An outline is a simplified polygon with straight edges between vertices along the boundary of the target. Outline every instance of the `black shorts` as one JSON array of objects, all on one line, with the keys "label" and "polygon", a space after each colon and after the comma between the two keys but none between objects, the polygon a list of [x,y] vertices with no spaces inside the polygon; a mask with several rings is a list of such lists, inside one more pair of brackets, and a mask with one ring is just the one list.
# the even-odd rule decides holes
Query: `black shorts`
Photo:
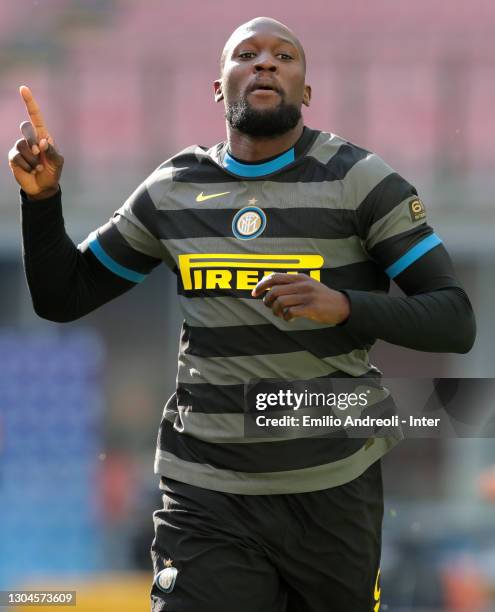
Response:
[{"label": "black shorts", "polygon": [[151,551],[155,577],[151,593],[151,610],[157,612],[378,612],[380,605],[379,572],[383,510],[383,493],[380,461],[377,461],[358,478],[341,486],[309,493],[266,495],[241,495],[217,492],[162,478],[164,508],[154,513],[155,535]]}]

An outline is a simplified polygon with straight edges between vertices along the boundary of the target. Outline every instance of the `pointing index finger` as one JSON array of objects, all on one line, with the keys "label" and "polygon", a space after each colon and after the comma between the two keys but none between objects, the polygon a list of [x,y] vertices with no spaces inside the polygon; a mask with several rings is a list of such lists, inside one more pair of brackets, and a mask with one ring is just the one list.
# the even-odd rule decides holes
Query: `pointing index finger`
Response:
[{"label": "pointing index finger", "polygon": [[18,89],[24,102],[32,124],[37,132],[38,139],[47,138],[49,137],[49,133],[47,129],[40,109],[29,87],[23,85]]}]

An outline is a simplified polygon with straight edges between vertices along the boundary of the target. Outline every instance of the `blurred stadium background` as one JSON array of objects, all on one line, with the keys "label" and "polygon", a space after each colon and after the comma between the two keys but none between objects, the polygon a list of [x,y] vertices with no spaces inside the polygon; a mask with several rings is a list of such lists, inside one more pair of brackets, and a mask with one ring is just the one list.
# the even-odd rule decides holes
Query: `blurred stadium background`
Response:
[{"label": "blurred stadium background", "polygon": [[[389,377],[493,377],[495,334],[493,323],[495,242],[494,180],[495,4],[487,0],[382,0],[333,3],[317,0],[300,3],[254,0],[241,6],[222,0],[172,2],[165,0],[0,0],[0,144],[5,156],[0,169],[0,364],[0,590],[37,585],[79,589],[78,610],[147,610],[150,569],[148,550],[152,536],[151,512],[161,503],[152,469],[154,445],[162,407],[174,388],[179,324],[173,276],[159,268],[143,286],[73,324],[56,325],[35,317],[22,272],[17,189],[6,162],[7,152],[19,136],[18,125],[26,116],[18,92],[19,84],[30,84],[66,162],[62,183],[66,224],[75,243],[104,222],[144,178],[168,156],[190,144],[212,144],[224,139],[223,109],[213,103],[211,81],[217,77],[219,55],[225,39],[238,24],[260,14],[282,19],[299,34],[307,52],[314,101],[305,118],[309,126],[334,132],[377,152],[417,187],[428,208],[430,221],[445,241],[476,310],[480,334],[470,355],[430,355],[378,344],[372,359]],[[383,588],[382,611],[495,611],[495,506],[480,494],[479,476],[495,462],[495,447],[492,439],[409,440],[384,460],[386,502],[382,571]]]}]

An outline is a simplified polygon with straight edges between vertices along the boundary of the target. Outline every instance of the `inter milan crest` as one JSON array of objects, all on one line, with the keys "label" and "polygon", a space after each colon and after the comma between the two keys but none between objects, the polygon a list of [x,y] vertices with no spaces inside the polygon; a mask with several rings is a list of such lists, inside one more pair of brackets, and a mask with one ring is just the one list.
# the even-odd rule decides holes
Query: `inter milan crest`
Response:
[{"label": "inter milan crest", "polygon": [[235,237],[242,240],[247,240],[255,238],[262,234],[266,226],[266,215],[261,209],[255,206],[248,206],[239,210],[234,217],[232,224],[232,230]]},{"label": "inter milan crest", "polygon": [[173,567],[172,564],[173,563],[169,558],[165,563],[165,568],[158,573],[155,577],[155,583],[158,588],[162,591],[166,593],[171,592],[174,587],[178,572],[177,568]]}]

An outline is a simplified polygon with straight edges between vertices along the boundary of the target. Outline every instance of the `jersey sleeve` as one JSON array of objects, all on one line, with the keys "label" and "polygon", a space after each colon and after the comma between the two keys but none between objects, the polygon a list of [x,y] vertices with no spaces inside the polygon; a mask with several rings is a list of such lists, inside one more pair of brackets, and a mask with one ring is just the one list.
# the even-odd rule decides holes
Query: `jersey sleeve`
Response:
[{"label": "jersey sleeve", "polygon": [[364,167],[350,185],[352,202],[356,203],[357,231],[368,254],[405,293],[406,297],[355,290],[343,290],[350,303],[350,317],[342,324],[350,330],[397,345],[421,351],[466,353],[473,345],[476,333],[475,319],[469,299],[456,277],[450,258],[440,239],[427,222],[425,208],[415,188],[376,156],[371,154],[363,161]]},{"label": "jersey sleeve", "polygon": [[141,283],[151,271],[163,261],[172,269],[175,264],[160,239],[157,210],[148,188],[149,182],[145,181],[137,188],[120,208],[116,211],[108,222],[90,234],[77,248],[82,252],[90,250],[100,263],[114,274],[134,283]]},{"label": "jersey sleeve", "polygon": [[377,156],[372,155],[368,167],[363,167],[362,183],[372,186],[363,200],[359,202],[356,209],[359,235],[369,256],[381,266],[390,279],[395,279],[426,254],[441,245],[442,241],[427,222],[427,216],[425,206],[419,196],[415,187],[395,172]]}]

